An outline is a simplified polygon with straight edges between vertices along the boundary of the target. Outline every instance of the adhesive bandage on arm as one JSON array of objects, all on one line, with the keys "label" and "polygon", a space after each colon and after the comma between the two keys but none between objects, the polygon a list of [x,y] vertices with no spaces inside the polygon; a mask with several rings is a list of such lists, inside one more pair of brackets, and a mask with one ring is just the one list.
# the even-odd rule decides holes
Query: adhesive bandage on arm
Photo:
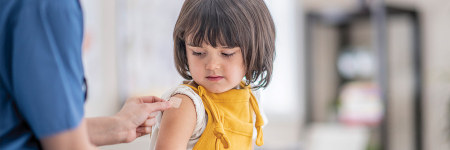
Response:
[{"label": "adhesive bandage on arm", "polygon": [[172,102],[172,107],[175,108],[179,108],[179,107],[181,104],[182,99],[180,98],[174,97],[172,97],[168,100]]}]

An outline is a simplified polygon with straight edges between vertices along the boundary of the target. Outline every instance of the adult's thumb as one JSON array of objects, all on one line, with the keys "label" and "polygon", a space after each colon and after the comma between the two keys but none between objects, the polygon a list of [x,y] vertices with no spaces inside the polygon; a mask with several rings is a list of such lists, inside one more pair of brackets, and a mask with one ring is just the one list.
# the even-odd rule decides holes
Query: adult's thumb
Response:
[{"label": "adult's thumb", "polygon": [[171,108],[171,104],[172,105],[170,101],[166,101],[168,102],[162,102],[148,103],[144,103],[145,106],[146,104],[147,111],[148,109],[150,113],[158,111],[163,111]]}]

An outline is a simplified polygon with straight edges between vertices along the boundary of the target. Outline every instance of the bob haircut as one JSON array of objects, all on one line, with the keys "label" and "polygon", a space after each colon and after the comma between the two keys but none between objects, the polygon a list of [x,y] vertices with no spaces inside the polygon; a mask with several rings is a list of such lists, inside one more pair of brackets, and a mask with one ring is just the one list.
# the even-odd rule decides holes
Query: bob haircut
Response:
[{"label": "bob haircut", "polygon": [[186,43],[196,46],[201,46],[203,42],[214,47],[221,46],[225,46],[230,48],[239,47],[241,48],[245,69],[245,79],[247,85],[254,84],[253,89],[266,88],[270,82],[272,74],[275,55],[275,26],[271,15],[263,0],[186,0],[183,5],[174,29],[173,37],[174,39],[174,57],[176,68],[180,75],[187,80],[192,80],[189,69],[186,53]]}]

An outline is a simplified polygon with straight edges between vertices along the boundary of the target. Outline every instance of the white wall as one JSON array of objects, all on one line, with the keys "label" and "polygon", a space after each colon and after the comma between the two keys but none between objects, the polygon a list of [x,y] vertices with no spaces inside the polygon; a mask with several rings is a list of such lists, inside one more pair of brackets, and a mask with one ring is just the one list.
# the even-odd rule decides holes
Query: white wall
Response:
[{"label": "white wall", "polygon": [[271,82],[267,89],[264,90],[264,106],[268,114],[275,116],[282,116],[274,118],[274,120],[279,119],[287,121],[297,121],[304,113],[304,86],[302,86],[304,82],[303,35],[303,22],[299,2],[295,0],[265,0],[268,6],[274,20],[276,29],[276,56],[274,66],[274,70]]},{"label": "white wall", "polygon": [[84,30],[83,61],[84,69],[88,85],[88,98],[85,107],[85,117],[106,116],[115,114],[121,106],[118,100],[117,72],[116,51],[116,47],[115,6],[116,8],[115,1],[98,1],[80,0],[83,8],[84,22]]}]

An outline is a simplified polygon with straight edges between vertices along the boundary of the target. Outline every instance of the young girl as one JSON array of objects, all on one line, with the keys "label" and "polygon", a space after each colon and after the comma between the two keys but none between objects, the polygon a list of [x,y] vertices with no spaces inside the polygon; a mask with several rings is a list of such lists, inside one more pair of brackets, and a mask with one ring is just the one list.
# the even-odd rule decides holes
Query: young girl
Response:
[{"label": "young girl", "polygon": [[[173,97],[181,98],[182,102],[179,108],[167,110],[157,115],[157,124],[153,127],[150,149],[167,150],[196,149],[200,150],[211,149],[233,149],[240,150],[252,148],[252,136],[256,131],[257,135],[255,143],[260,147],[263,143],[263,136],[262,127],[267,121],[258,103],[259,98],[258,89],[267,87],[271,78],[275,53],[275,30],[272,18],[263,0],[186,0],[182,8],[174,30],[174,54],[177,71],[187,80],[165,93],[162,98],[167,100]],[[253,124],[256,129],[254,133]]]}]

